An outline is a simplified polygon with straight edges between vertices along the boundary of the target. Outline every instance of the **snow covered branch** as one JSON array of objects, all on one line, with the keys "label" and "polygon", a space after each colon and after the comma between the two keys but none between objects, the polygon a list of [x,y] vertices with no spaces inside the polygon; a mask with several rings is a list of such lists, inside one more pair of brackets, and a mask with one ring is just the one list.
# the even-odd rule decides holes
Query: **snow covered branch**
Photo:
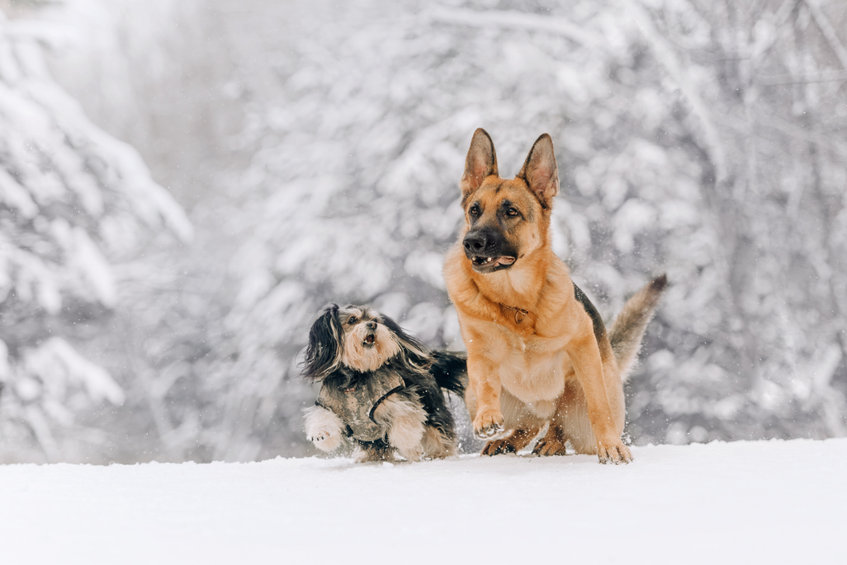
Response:
[{"label": "snow covered branch", "polygon": [[687,102],[701,129],[703,142],[713,163],[718,184],[725,180],[728,174],[728,160],[715,122],[707,104],[701,95],[703,87],[686,69],[670,42],[665,39],[655,26],[650,16],[638,0],[624,0],[620,4],[635,22],[651,49],[657,61],[665,70],[671,79],[676,83]]},{"label": "snow covered branch", "polygon": [[831,21],[821,8],[818,0],[803,0],[808,8],[815,23],[820,30],[844,70],[847,70],[847,49],[833,26]]},{"label": "snow covered branch", "polygon": [[424,17],[438,23],[444,23],[484,29],[509,29],[548,33],[564,37],[578,44],[608,52],[609,46],[603,37],[575,24],[571,21],[561,18],[539,15],[526,12],[507,10],[495,10],[479,11],[456,8],[451,9],[443,8],[437,8],[424,13]]},{"label": "snow covered branch", "polygon": [[116,304],[118,289],[110,263],[118,256],[128,254],[155,231],[169,231],[174,238],[187,240],[192,229],[184,213],[164,188],[153,182],[148,169],[134,149],[105,133],[87,118],[76,101],[54,81],[44,61],[44,40],[53,34],[47,23],[42,34],[37,21],[7,23],[0,20],[0,228],[0,316],[5,321],[0,331],[0,383],[5,384],[2,397],[2,435],[31,435],[50,460],[62,455],[50,429],[54,426],[72,430],[76,412],[101,403],[121,404],[125,394],[105,370],[85,358],[72,344],[83,326],[94,323]]}]

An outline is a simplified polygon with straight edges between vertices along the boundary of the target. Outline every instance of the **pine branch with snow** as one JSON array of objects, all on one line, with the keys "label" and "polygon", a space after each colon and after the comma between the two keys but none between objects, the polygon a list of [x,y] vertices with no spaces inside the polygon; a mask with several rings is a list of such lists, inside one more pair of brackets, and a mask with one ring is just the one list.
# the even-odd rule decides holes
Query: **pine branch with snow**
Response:
[{"label": "pine branch with snow", "polygon": [[165,228],[181,239],[190,237],[191,228],[182,211],[165,190],[152,180],[148,170],[134,150],[103,132],[88,120],[76,102],[61,89],[52,78],[44,62],[45,38],[34,24],[21,25],[3,18],[0,22],[0,242],[0,366],[2,425],[7,437],[30,438],[49,460],[60,457],[61,450],[53,436],[54,427],[72,428],[75,413],[102,402],[120,404],[125,396],[108,373],[78,352],[72,344],[84,326],[103,318],[116,303],[118,290],[111,262],[137,248],[153,229]]}]

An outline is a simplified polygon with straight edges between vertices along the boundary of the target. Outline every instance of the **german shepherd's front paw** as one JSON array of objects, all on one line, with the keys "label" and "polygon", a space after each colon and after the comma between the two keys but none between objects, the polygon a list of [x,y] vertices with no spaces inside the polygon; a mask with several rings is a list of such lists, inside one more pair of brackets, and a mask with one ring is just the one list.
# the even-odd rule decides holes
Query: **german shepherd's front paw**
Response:
[{"label": "german shepherd's front paw", "polygon": [[473,423],[474,429],[474,436],[478,439],[495,439],[504,432],[504,419],[499,410],[491,410],[487,411],[479,411]]},{"label": "german shepherd's front paw", "polygon": [[598,443],[597,450],[600,463],[604,464],[611,463],[616,464],[625,463],[629,463],[633,461],[633,457],[629,448],[624,445],[622,441],[618,440],[605,443],[601,442]]},{"label": "german shepherd's front paw", "polygon": [[512,443],[509,438],[500,439],[489,441],[484,447],[481,454],[491,456],[502,454],[516,453],[517,449]]}]

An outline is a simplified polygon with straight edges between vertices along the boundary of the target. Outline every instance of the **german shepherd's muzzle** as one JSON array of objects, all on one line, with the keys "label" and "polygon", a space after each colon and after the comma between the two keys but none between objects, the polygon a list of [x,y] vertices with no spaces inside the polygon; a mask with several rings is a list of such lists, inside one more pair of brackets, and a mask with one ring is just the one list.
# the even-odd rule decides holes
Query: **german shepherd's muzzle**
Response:
[{"label": "german shepherd's muzzle", "polygon": [[481,273],[488,273],[510,268],[518,258],[518,250],[506,238],[500,229],[490,226],[481,226],[471,229],[463,239],[463,245],[466,257],[471,261],[473,269]]}]

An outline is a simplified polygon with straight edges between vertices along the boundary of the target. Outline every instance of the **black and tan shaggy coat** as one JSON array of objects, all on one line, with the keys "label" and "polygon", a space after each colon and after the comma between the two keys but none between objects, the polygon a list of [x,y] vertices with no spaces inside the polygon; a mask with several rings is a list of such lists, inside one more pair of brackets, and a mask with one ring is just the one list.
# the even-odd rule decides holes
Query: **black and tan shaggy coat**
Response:
[{"label": "black and tan shaggy coat", "polygon": [[444,398],[445,389],[462,394],[466,377],[464,356],[445,352],[432,351],[402,330],[393,320],[363,306],[330,307],[324,311],[311,327],[303,375],[322,385],[316,403],[306,414],[306,433],[315,446],[324,451],[334,451],[348,439],[357,447],[360,460],[390,460],[396,453],[408,460],[445,457],[456,452],[455,424]]}]

